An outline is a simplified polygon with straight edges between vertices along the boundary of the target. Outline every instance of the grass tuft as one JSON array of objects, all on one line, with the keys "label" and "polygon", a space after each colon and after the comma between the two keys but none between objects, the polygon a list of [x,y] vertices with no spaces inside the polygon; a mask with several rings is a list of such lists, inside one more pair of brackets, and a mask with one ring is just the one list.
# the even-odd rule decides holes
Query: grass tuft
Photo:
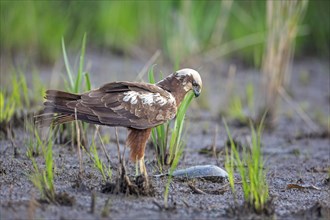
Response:
[{"label": "grass tuft", "polygon": [[[62,48],[64,61],[66,69],[67,77],[68,78],[63,80],[65,80],[66,88],[67,91],[73,93],[80,93],[85,91],[89,88],[91,87],[90,78],[88,73],[83,71],[84,67],[85,54],[86,46],[86,37],[87,37],[86,33],[85,33],[82,40],[80,56],[79,64],[79,68],[76,75],[74,75],[67,55],[64,39],[62,37]],[[83,76],[85,79],[85,87],[83,87]]]},{"label": "grass tuft", "polygon": [[27,149],[26,154],[28,158],[32,159],[33,157],[37,157],[40,155],[40,151],[42,147],[43,143],[41,136],[38,130],[39,129],[35,127],[34,124],[27,119],[26,119],[24,124],[25,130],[28,134],[28,139],[26,145],[27,145]]},{"label": "grass tuft", "polygon": [[[158,165],[161,171],[162,171],[164,165],[168,164],[166,160],[168,135],[167,133],[169,128],[169,122],[167,122],[163,124],[158,126],[157,127],[152,129],[152,133],[151,135],[153,143],[156,149],[157,159]],[[149,83],[155,84],[154,72],[153,70],[154,66],[153,66],[149,69],[148,73]]]},{"label": "grass tuft", "polygon": [[[65,65],[66,71],[66,78],[64,78],[64,82],[66,86],[66,91],[77,94],[91,89],[91,84],[90,80],[89,73],[84,71],[85,54],[86,46],[86,40],[87,36],[86,33],[83,36],[81,47],[79,63],[79,67],[77,73],[74,75],[71,67],[66,50],[64,39],[62,37],[62,47],[63,57]],[[77,132],[78,134],[77,128],[84,131],[88,128],[88,124],[79,121],[77,127],[73,121],[70,126],[66,127],[69,131],[71,142],[73,146],[77,140]],[[87,132],[81,132],[79,133],[83,134],[80,141],[85,148],[87,145],[87,138],[84,134]],[[85,79],[85,83],[83,83],[83,79]],[[63,125],[61,125],[63,130]]]},{"label": "grass tuft", "polygon": [[41,98],[39,98],[43,96],[44,86],[40,82],[36,74],[33,75],[33,86],[30,90],[27,83],[25,75],[19,71],[13,70],[8,86],[5,86],[0,89],[0,122],[4,127],[14,118],[22,122],[23,118],[30,112],[26,112],[30,109],[35,105],[41,102]]},{"label": "grass tuft", "polygon": [[[171,165],[169,171],[169,175],[167,183],[165,187],[164,196],[164,200],[165,208],[169,207],[168,206],[169,187],[172,180],[172,174],[176,168],[181,158],[185,145],[182,139],[182,135],[184,124],[185,115],[188,107],[194,96],[193,92],[189,92],[185,97],[178,109],[176,117],[174,121],[173,129],[170,126],[170,122],[160,125],[152,129],[152,140],[154,145],[156,149],[156,155],[159,167],[161,172],[163,171],[165,165]],[[155,82],[153,67],[153,65],[149,70],[148,74],[149,82],[154,84]]]},{"label": "grass tuft", "polygon": [[[291,65],[294,53],[296,37],[298,36],[299,27],[300,23],[304,16],[308,5],[308,0],[292,0],[290,1],[267,1],[267,25],[268,31],[267,36],[266,49],[264,55],[262,67],[263,75],[263,85],[265,93],[265,98],[264,109],[269,109],[269,117],[271,125],[275,125],[277,114],[277,106],[279,99],[279,90],[283,87],[288,87],[291,76],[289,69]],[[280,16],[273,16],[278,15]]]},{"label": "grass tuft", "polygon": [[[90,147],[90,151],[89,156],[93,163],[95,168],[101,173],[103,181],[106,182],[107,180],[112,178],[112,170],[110,164],[107,167],[105,164],[101,159],[99,156],[97,148],[95,141],[95,139],[96,133],[95,136],[94,136]],[[100,140],[102,143],[101,135],[99,135]],[[96,132],[98,133],[98,129]]]},{"label": "grass tuft", "polygon": [[[13,116],[15,112],[16,103],[15,100],[13,93],[8,97],[7,93],[5,90],[1,89],[0,92],[0,123],[3,124],[1,123],[7,124]],[[6,99],[4,98],[7,97]]]},{"label": "grass tuft", "polygon": [[[153,143],[156,149],[156,155],[159,167],[162,173],[164,165],[173,165],[174,161],[179,160],[180,154],[179,152],[183,151],[184,143],[182,139],[182,135],[184,124],[185,115],[188,107],[194,96],[192,92],[189,92],[185,97],[178,109],[176,119],[175,117],[173,129],[170,126],[170,122],[165,123],[156,127],[152,129],[152,137]],[[153,73],[153,67],[151,67],[148,74],[150,83],[155,83],[154,72]]]},{"label": "grass tuft", "polygon": [[264,115],[259,126],[256,131],[251,122],[251,137],[249,149],[243,148],[242,156],[240,155],[233,140],[232,136],[225,120],[223,120],[230,142],[230,154],[228,148],[226,148],[226,157],[225,166],[227,171],[229,175],[229,181],[232,191],[234,195],[234,199],[236,202],[236,192],[234,178],[234,167],[236,166],[242,182],[242,186],[244,198],[245,202],[249,205],[253,207],[256,212],[259,213],[263,211],[267,202],[268,202],[269,194],[268,184],[266,178],[266,172],[264,169],[264,162],[261,150],[261,137],[265,115]]},{"label": "grass tuft", "polygon": [[252,83],[248,83],[245,88],[245,92],[244,96],[230,92],[229,99],[228,107],[221,112],[230,119],[235,121],[242,125],[247,125],[249,122],[249,120],[258,121],[258,119],[256,116],[256,111],[254,86]]},{"label": "grass tuft", "polygon": [[30,176],[30,179],[35,187],[37,187],[40,192],[42,196],[42,198],[51,203],[57,204],[56,199],[55,188],[54,184],[53,163],[53,158],[52,149],[53,145],[52,138],[52,133],[51,131],[47,141],[41,141],[41,139],[38,132],[35,132],[35,136],[38,141],[38,144],[42,145],[41,146],[42,154],[45,164],[45,168],[41,169],[37,163],[34,157],[29,157],[32,162],[34,172],[35,173]]}]

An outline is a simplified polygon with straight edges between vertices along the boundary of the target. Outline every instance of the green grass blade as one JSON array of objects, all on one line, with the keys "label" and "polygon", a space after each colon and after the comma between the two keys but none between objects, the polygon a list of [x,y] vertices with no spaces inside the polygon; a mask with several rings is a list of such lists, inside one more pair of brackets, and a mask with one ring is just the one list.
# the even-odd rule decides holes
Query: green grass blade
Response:
[{"label": "green grass blade", "polygon": [[81,89],[80,90],[81,86],[81,80],[82,82],[81,77],[82,79],[81,74],[78,73],[77,76],[76,81],[75,79],[74,93],[79,93]]},{"label": "green grass blade", "polygon": [[175,122],[170,141],[170,145],[169,149],[170,153],[170,159],[173,160],[177,154],[179,149],[179,147],[181,144],[182,129],[183,129],[184,120],[187,109],[194,96],[192,92],[191,92],[187,94],[181,104],[178,110]]},{"label": "green grass blade", "polygon": [[225,152],[225,168],[228,173],[228,177],[230,186],[232,191],[234,195],[234,199],[236,200],[235,192],[234,177],[234,163],[233,154],[230,154],[229,156],[228,148],[226,145]]},{"label": "green grass blade", "polygon": [[30,103],[29,94],[28,88],[26,80],[25,75],[21,72],[19,76],[19,82],[20,88],[22,92],[21,93],[24,99],[24,101],[25,107],[29,108],[30,107]]},{"label": "green grass blade", "polygon": [[177,167],[183,152],[183,149],[179,149],[181,150],[179,151],[177,157],[174,159],[172,164],[170,168],[169,175],[167,183],[165,187],[164,196],[164,201],[165,207],[168,207],[168,200],[169,190],[170,184],[172,180],[172,175],[174,171]]},{"label": "green grass blade", "polygon": [[4,97],[5,97],[4,93],[0,90],[0,122],[4,121],[6,119],[5,104]]},{"label": "green grass blade", "polygon": [[91,83],[89,73],[85,73],[84,75],[86,84],[86,90],[89,90],[87,91],[91,90]]},{"label": "green grass blade", "polygon": [[86,46],[86,38],[87,34],[85,32],[83,38],[82,42],[81,51],[79,66],[79,74],[82,74],[83,73],[84,63],[85,54]]},{"label": "green grass blade", "polygon": [[154,70],[154,66],[156,65],[152,65],[149,70],[148,73],[148,77],[149,83],[154,84],[155,83]]},{"label": "green grass blade", "polygon": [[48,141],[48,144],[46,154],[45,156],[46,168],[47,181],[49,188],[51,192],[54,190],[54,186],[53,171],[53,164],[52,147],[52,142],[50,138]]},{"label": "green grass blade", "polygon": [[[160,169],[161,171],[165,161],[165,156],[167,148],[167,139],[168,123],[167,123],[160,125],[155,128],[152,129],[152,138],[156,149],[157,155],[157,160],[159,164]],[[148,73],[148,77],[149,83],[153,84],[155,83],[154,70],[154,66],[156,65],[152,65],[149,70]]]},{"label": "green grass blade", "polygon": [[69,77],[70,88],[74,88],[74,84],[73,77],[69,61],[67,55],[65,45],[64,39],[62,36],[62,49],[65,65],[67,71],[68,79]]},{"label": "green grass blade", "polygon": [[155,144],[156,150],[157,148],[157,139],[155,127],[154,129],[153,127],[151,135],[154,146]]},{"label": "green grass blade", "polygon": [[77,93],[81,92],[81,87],[82,77],[84,65],[85,52],[86,44],[86,32],[83,37],[81,49],[80,59],[79,63],[79,67],[77,77],[75,81],[74,92]]}]

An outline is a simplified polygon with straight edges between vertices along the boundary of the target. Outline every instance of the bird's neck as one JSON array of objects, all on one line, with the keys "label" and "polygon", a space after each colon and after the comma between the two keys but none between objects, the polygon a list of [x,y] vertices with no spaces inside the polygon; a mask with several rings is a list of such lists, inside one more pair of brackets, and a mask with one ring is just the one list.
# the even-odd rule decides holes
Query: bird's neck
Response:
[{"label": "bird's neck", "polygon": [[177,106],[179,106],[184,98],[187,92],[183,87],[182,82],[178,79],[172,75],[171,75],[166,78],[156,83],[156,85],[169,92],[175,97]]}]

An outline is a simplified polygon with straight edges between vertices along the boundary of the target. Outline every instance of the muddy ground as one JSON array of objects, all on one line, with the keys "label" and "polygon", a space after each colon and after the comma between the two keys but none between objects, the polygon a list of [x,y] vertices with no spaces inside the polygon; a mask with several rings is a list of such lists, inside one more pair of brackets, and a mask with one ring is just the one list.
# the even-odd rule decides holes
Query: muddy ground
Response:
[{"label": "muddy ground", "polygon": [[[40,201],[40,193],[32,184],[29,178],[33,171],[32,163],[26,156],[28,134],[24,130],[22,126],[14,129],[15,136],[13,140],[3,138],[0,142],[0,188],[1,204],[0,213],[1,219],[99,219],[103,218],[116,219],[226,219],[233,218],[248,219],[263,218],[292,219],[330,219],[330,181],[329,177],[330,159],[330,140],[324,129],[313,133],[308,125],[301,119],[290,105],[281,101],[277,125],[272,131],[265,130],[262,141],[265,163],[268,173],[267,177],[272,202],[269,208],[275,213],[258,215],[248,210],[242,210],[243,196],[238,184],[238,202],[234,202],[230,188],[222,188],[226,183],[212,182],[204,180],[194,180],[193,184],[208,194],[198,194],[188,186],[189,182],[174,179],[170,185],[169,208],[164,210],[164,190],[168,178],[155,178],[151,176],[158,173],[155,167],[155,152],[150,144],[146,150],[146,160],[148,172],[155,190],[155,196],[143,196],[101,193],[102,183],[102,176],[94,167],[87,155],[83,153],[83,171],[82,180],[78,179],[79,163],[76,149],[72,149],[70,145],[54,145],[53,150],[55,181],[56,192],[66,192],[76,202],[71,206],[63,206],[44,203]],[[224,89],[230,82],[228,76],[229,66],[233,64],[237,65],[237,72],[234,78],[235,91],[244,93],[245,85],[250,82],[258,86],[260,74],[255,70],[234,62],[206,63],[190,67],[197,68],[202,75],[204,87],[202,99],[198,104],[194,102],[188,112],[185,137],[186,147],[178,168],[183,168],[196,165],[211,164],[224,168],[224,146],[227,139],[220,113],[225,107],[227,94]],[[328,120],[330,100],[329,85],[329,62],[312,59],[304,59],[294,63],[292,70],[292,78],[289,93],[296,103],[301,104],[314,121]],[[146,61],[142,60],[125,60],[120,62],[113,56],[106,58],[97,55],[87,58],[92,64],[90,68],[93,85],[96,87],[106,81],[119,80],[133,80]],[[102,135],[110,135],[110,142],[106,144],[113,169],[113,177],[115,177],[118,163],[114,128],[102,128]],[[230,128],[234,137],[243,142],[250,133],[248,126],[243,126],[230,122]],[[42,79],[47,83],[51,79],[61,79],[46,68],[40,71]],[[211,147],[214,143],[219,153],[215,158],[212,154],[199,153],[202,149]],[[288,184],[308,185],[312,187],[301,189],[287,189]],[[127,167],[129,175],[135,174],[135,164],[128,162]],[[126,129],[119,129],[120,143],[124,142],[126,135]],[[39,165],[43,166],[43,160],[41,156],[36,158]],[[168,72],[167,69],[158,66],[156,71]],[[106,160],[100,148],[101,159]],[[256,100],[260,95],[260,91],[256,91]],[[92,135],[93,131],[89,131],[89,139]],[[101,71],[109,73],[101,75]],[[121,144],[122,152],[125,146]],[[119,73],[122,67],[123,74]],[[1,77],[6,76],[1,72]]]}]

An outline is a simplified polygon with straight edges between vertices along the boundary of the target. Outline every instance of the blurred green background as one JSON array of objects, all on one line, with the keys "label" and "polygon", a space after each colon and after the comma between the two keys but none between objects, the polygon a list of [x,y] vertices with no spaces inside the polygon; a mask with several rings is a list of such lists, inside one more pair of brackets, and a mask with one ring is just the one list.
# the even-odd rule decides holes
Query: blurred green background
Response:
[{"label": "blurred green background", "polygon": [[[1,28],[0,37],[1,55],[11,57],[20,54],[37,59],[42,62],[51,63],[61,57],[61,40],[63,36],[68,46],[78,48],[81,43],[82,36],[86,31],[88,38],[88,46],[112,51],[119,54],[128,54],[137,48],[152,52],[160,48],[171,62],[202,54],[213,49],[212,55],[224,55],[241,59],[245,62],[259,67],[264,50],[266,23],[266,1],[126,1],[9,1],[1,0]],[[296,45],[295,54],[299,56],[315,56],[329,58],[329,32],[330,22],[329,15],[330,1],[312,0],[308,4],[305,16],[299,27]]]}]

